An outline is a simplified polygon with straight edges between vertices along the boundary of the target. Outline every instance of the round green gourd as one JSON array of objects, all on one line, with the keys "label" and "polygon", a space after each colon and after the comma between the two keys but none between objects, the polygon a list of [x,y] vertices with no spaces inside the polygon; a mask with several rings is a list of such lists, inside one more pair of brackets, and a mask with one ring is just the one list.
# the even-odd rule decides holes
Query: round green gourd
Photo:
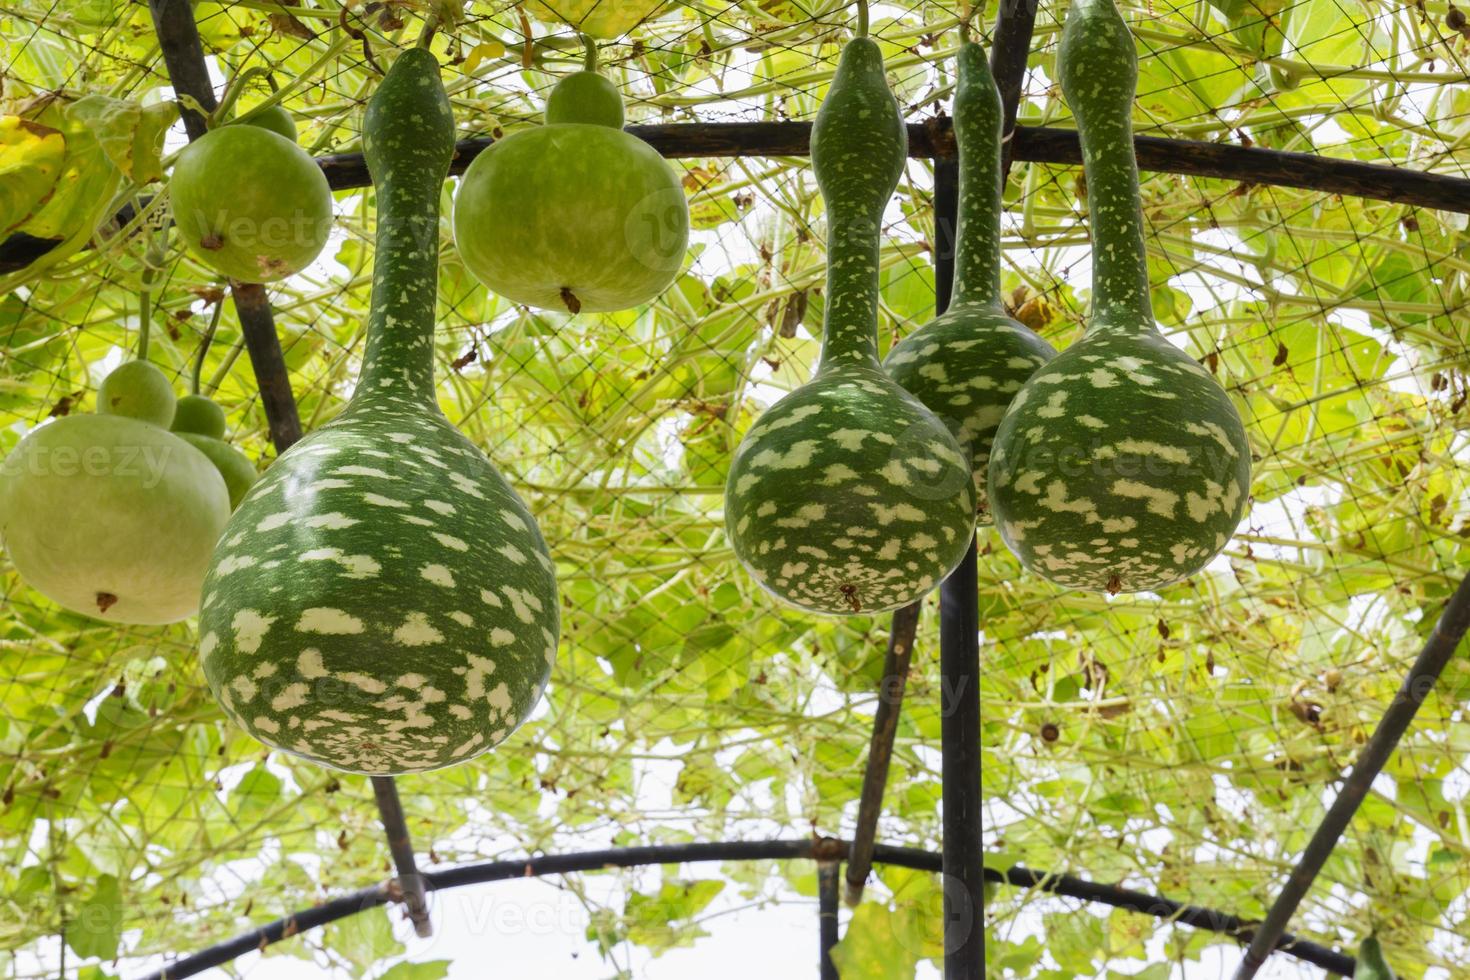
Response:
[{"label": "round green gourd", "polygon": [[624,108],[621,94],[613,82],[596,71],[597,61],[597,49],[591,38],[584,35],[586,54],[584,70],[563,77],[553,88],[547,99],[545,110],[546,124],[579,123],[622,129],[625,119]]},{"label": "round green gourd", "polygon": [[147,361],[135,360],[123,364],[108,374],[99,387],[97,397],[97,413],[135,418],[168,429],[174,419],[176,408],[175,398],[170,381],[163,371]]},{"label": "round green gourd", "polygon": [[170,428],[177,433],[193,433],[216,439],[222,438],[226,429],[226,418],[224,412],[213,400],[198,394],[184,395],[178,399]]},{"label": "round green gourd", "polygon": [[176,436],[150,422],[119,415],[82,415],[58,418],[30,432],[0,465],[0,535],[13,565],[30,586],[66,608],[110,623],[167,624],[191,616],[198,609],[200,587],[213,549],[230,513],[224,482],[208,459]]},{"label": "round green gourd", "polygon": [[534,708],[546,683],[560,628],[553,564],[531,514],[478,448],[449,423],[437,406],[433,375],[439,196],[454,150],[453,119],[433,54],[416,48],[400,55],[368,103],[363,143],[379,209],[366,353],[358,388],[344,413],[282,454],[240,504],[221,540],[206,580],[200,619],[200,649],[206,680],[228,714],[263,742],[334,768],[377,776],[426,771],[469,759],[504,739]]},{"label": "round green gourd", "polygon": [[216,468],[225,482],[231,511],[237,508],[245,495],[258,479],[259,474],[254,464],[244,453],[220,439],[189,432],[175,432],[176,436],[188,443],[205,455]]},{"label": "round green gourd", "polygon": [[1057,353],[1052,346],[1007,314],[1001,299],[1000,254],[1002,194],[1001,145],[1002,117],[1000,97],[981,46],[965,41],[958,56],[958,81],[954,97],[953,126],[959,153],[959,194],[954,281],[949,309],[896,344],[883,363],[892,377],[946,423],[970,460],[979,520],[990,520],[984,482],[995,432],[1012,398],[1030,376]]},{"label": "round green gourd", "polygon": [[215,271],[242,282],[263,283],[283,279],[307,267],[323,249],[332,225],[332,195],[325,176],[309,155],[292,141],[268,129],[252,125],[229,125],[213,130],[183,148],[169,181],[172,211],[178,232],[195,256]]},{"label": "round green gourd", "polygon": [[828,211],[828,280],[821,359],[813,380],[777,402],[750,428],[733,457],[726,486],[724,519],[735,554],[758,582],[784,600],[813,611],[832,614],[871,613],[895,608],[924,596],[958,563],[971,539],[974,522],[973,486],[963,452],[944,424],[884,372],[876,357],[879,247],[882,215],[902,173],[906,152],[906,130],[886,81],[879,45],[862,36],[848,43],[812,131],[812,165]]},{"label": "round green gourd", "polygon": [[1157,331],[1152,312],[1131,120],[1137,72],[1133,38],[1110,0],[1073,0],[1061,37],[1058,61],[1063,92],[1074,113],[1083,151],[1093,242],[1092,316],[1085,335],[1034,375],[1017,394],[996,435],[988,476],[990,504],[1003,539],[1028,568],[1061,585],[1116,593],[1160,588],[1198,571],[1226,545],[1241,517],[1250,486],[1250,450],[1237,410],[1210,374]]},{"label": "round green gourd", "polygon": [[548,98],[546,124],[499,140],[474,159],[461,180],[454,202],[453,224],[456,246],[465,265],[489,289],[518,304],[570,313],[625,310],[654,299],[673,281],[682,267],[688,241],[689,221],[687,202],[678,176],[652,146],[622,131],[622,102],[612,84],[592,82],[586,70],[561,80]]},{"label": "round green gourd", "polygon": [[253,111],[239,120],[241,124],[259,127],[278,134],[294,143],[298,141],[298,131],[294,120],[289,112],[282,106],[278,104]]}]

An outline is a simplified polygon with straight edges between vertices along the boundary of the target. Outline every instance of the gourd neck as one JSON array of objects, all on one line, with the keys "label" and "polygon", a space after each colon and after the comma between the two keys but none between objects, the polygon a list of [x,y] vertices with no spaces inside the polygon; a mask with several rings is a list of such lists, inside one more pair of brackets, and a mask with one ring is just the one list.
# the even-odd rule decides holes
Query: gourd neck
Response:
[{"label": "gourd neck", "polygon": [[1001,157],[1003,117],[1000,96],[982,47],[968,40],[962,44],[958,57],[958,77],[953,104],[953,129],[958,149],[958,217],[956,231],[955,271],[950,305],[1001,307],[1000,243],[1003,183]]},{"label": "gourd neck", "polygon": [[1061,37],[1058,62],[1062,92],[1075,117],[1083,159],[1092,238],[1093,288],[1091,326],[1113,331],[1143,334],[1155,331],[1148,276],[1142,214],[1131,121],[1138,72],[1134,40],[1111,0],[1072,0]]},{"label": "gourd neck", "polygon": [[433,364],[439,245],[439,199],[453,153],[454,129],[451,111],[433,54],[417,47],[398,56],[367,105],[363,133],[363,150],[376,193],[377,215],[373,277],[364,364],[352,407],[389,401],[437,410]]},{"label": "gourd neck", "polygon": [[881,228],[884,211],[897,186],[907,154],[906,130],[896,101],[887,84],[881,52],[876,43],[861,36],[846,44],[827,94],[814,121],[811,143],[812,166],[827,209],[827,286],[819,373],[842,364],[877,367],[877,326]]}]

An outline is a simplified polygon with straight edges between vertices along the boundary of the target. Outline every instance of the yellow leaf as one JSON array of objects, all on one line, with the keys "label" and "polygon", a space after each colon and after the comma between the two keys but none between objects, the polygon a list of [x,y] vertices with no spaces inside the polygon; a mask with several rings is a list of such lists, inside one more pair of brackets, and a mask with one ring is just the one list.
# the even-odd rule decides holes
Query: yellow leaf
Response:
[{"label": "yellow leaf", "polygon": [[503,57],[506,51],[505,45],[498,41],[477,44],[470,50],[461,67],[461,71],[465,74],[472,74],[481,63],[487,60],[494,60]]},{"label": "yellow leaf", "polygon": [[653,17],[662,5],[662,0],[563,0],[551,5],[535,0],[526,3],[527,10],[539,20],[549,23],[565,23],[598,39],[618,39],[643,22]]},{"label": "yellow leaf", "polygon": [[176,117],[177,110],[172,103],[160,103],[146,106],[93,93],[67,107],[68,115],[83,125],[94,135],[107,157],[125,175],[139,185],[162,177],[161,152],[165,132]]},{"label": "yellow leaf", "polygon": [[59,178],[65,154],[66,140],[60,132],[42,124],[13,115],[0,116],[0,238],[24,221],[52,195]]}]

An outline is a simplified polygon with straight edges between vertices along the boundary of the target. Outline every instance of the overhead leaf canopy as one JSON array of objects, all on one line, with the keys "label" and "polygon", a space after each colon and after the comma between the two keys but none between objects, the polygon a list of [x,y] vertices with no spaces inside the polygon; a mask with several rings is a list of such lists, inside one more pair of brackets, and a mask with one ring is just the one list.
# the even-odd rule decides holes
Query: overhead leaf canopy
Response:
[{"label": "overhead leaf canopy", "polygon": [[[1466,374],[1470,246],[1466,215],[1266,185],[1144,174],[1154,304],[1166,334],[1211,370],[1240,406],[1256,456],[1252,502],[1238,535],[1206,572],[1161,593],[1113,597],[1063,591],[1021,570],[991,528],[980,531],[986,845],[995,862],[1072,872],[1259,919],[1470,560],[1470,377]],[[721,489],[733,446],[765,405],[809,376],[818,347],[823,299],[823,207],[804,159],[680,159],[695,226],[686,272],[653,305],[626,313],[569,317],[515,308],[475,283],[441,227],[439,403],[509,477],[537,516],[557,563],[564,605],[562,642],[546,704],[511,740],[473,763],[399,782],[420,860],[449,864],[513,853],[808,832],[850,836],[886,642],[886,618],[815,619],[775,605],[734,562],[722,528]],[[268,751],[226,721],[203,683],[192,627],[117,628],[63,612],[0,567],[0,950],[0,971],[34,969],[59,936],[110,974],[152,953],[183,953],[388,873],[369,784]],[[146,5],[112,0],[12,0],[0,10],[4,112],[49,97],[34,126],[0,126],[0,218],[7,233],[53,208],[28,234],[62,242],[34,265],[0,270],[0,456],[47,417],[90,409],[99,379],[137,346],[141,292],[150,291],[151,357],[186,391],[205,335],[201,385],[227,408],[232,442],[264,465],[275,456],[235,313],[216,279],[167,233],[156,139],[167,82]],[[1125,2],[1142,53],[1137,132],[1470,175],[1470,37],[1443,1]],[[581,43],[554,10],[607,37],[601,62],[624,92],[632,124],[811,119],[852,18],[832,0],[511,5],[475,0],[434,40],[463,138],[535,125],[548,86],[581,63]],[[1293,922],[1302,937],[1348,947],[1375,928],[1401,974],[1457,970],[1470,956],[1470,660],[1454,659]],[[236,111],[281,103],[315,155],[357,150],[363,107],[392,51],[414,41],[426,4],[200,0],[193,8],[217,84],[245,77]],[[292,387],[308,430],[341,410],[359,367],[372,253],[372,191],[338,191],[334,235],[321,262],[270,291]],[[1016,163],[1007,190],[1005,283],[1015,313],[1060,348],[1077,337],[1090,288],[1084,189],[1076,168]],[[1158,953],[1186,963],[1227,939],[1127,916],[1078,915],[1075,903],[1004,889],[991,897],[988,951],[1012,976],[1090,976]],[[932,603],[921,624],[880,827],[882,840],[934,848],[939,842],[939,679]],[[877,4],[872,21],[906,117],[921,122],[948,106],[961,10],[947,3]],[[839,952],[846,976],[896,976],[942,951],[928,923],[937,882],[908,872],[884,874]],[[932,166],[911,159],[884,232],[883,348],[933,314]],[[709,872],[597,913],[596,945],[691,943],[720,882]],[[1020,123],[1070,127],[1053,75],[1061,3],[1040,8]],[[395,951],[326,933],[300,938],[358,976]],[[775,875],[810,895],[809,869],[763,865],[729,872],[753,896]],[[653,787],[655,767],[677,769],[672,788]],[[177,125],[162,148],[164,164],[183,142]]]}]

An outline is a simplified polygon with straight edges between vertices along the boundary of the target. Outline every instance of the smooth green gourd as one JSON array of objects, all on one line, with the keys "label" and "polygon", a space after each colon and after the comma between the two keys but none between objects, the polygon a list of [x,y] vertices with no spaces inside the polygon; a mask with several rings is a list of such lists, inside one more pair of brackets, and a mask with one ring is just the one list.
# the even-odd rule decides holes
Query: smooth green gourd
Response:
[{"label": "smooth green gourd", "polygon": [[325,244],[332,224],[332,195],[324,174],[312,158],[291,140],[263,126],[234,124],[220,127],[189,144],[181,152],[168,182],[175,227],[195,257],[218,273],[243,282],[271,283],[297,273],[314,261]]},{"label": "smooth green gourd", "polygon": [[572,314],[623,310],[654,300],[675,278],[683,266],[690,226],[687,202],[679,177],[653,147],[622,130],[624,106],[615,86],[595,72],[595,46],[588,42],[587,69],[560,80],[548,97],[545,125],[515,132],[475,157],[461,180],[454,202],[453,229],[459,255],[471,273],[491,290],[515,303]]},{"label": "smooth green gourd", "polygon": [[793,605],[828,614],[870,613],[896,608],[924,596],[958,563],[970,541],[975,520],[972,480],[962,450],[942,421],[884,372],[876,357],[880,234],[884,210],[897,186],[906,158],[906,130],[886,80],[880,48],[861,36],[847,43],[812,132],[812,166],[828,212],[828,272],[822,352],[814,379],[777,402],[749,429],[732,459],[725,495],[726,530],[737,558],[761,585]]},{"label": "smooth green gourd", "polygon": [[184,432],[193,433],[216,439],[223,438],[226,428],[226,417],[222,409],[210,398],[197,394],[189,394],[179,398],[176,404],[170,429],[177,433]]},{"label": "smooth green gourd", "polygon": [[1075,116],[1083,151],[1092,235],[1093,295],[1086,335],[1035,374],[1017,394],[996,435],[987,479],[992,512],[1003,539],[1027,567],[1060,585],[1111,592],[1159,589],[1198,571],[1226,545],[1241,517],[1250,488],[1250,452],[1239,414],[1211,374],[1159,333],[1152,312],[1131,120],[1137,73],[1133,38],[1110,0],[1073,0],[1062,34],[1058,62],[1063,93]]},{"label": "smooth green gourd", "polygon": [[98,414],[68,415],[35,428],[0,464],[0,536],[11,561],[29,586],[70,610],[112,623],[157,624],[176,622],[194,614],[210,555],[230,513],[226,484],[207,458],[164,426],[173,417],[174,400],[164,373],[143,361],[131,361],[112,371],[99,388]]},{"label": "smooth green gourd", "polygon": [[206,679],[226,712],[261,741],[333,768],[378,776],[428,770],[467,760],[501,741],[528,716],[544,689],[559,636],[559,613],[552,561],[531,514],[478,448],[449,423],[437,406],[433,375],[439,196],[454,150],[453,118],[433,54],[418,48],[400,54],[368,103],[362,139],[379,209],[365,360],[355,394],[344,413],[285,452],[246,496],[216,548],[201,604],[200,649]]},{"label": "smooth green gourd", "polygon": [[1007,314],[1001,298],[1000,265],[1002,190],[1001,147],[1002,103],[982,47],[965,41],[958,54],[958,77],[953,106],[953,126],[958,149],[959,192],[954,281],[948,310],[895,345],[884,362],[889,374],[947,424],[970,460],[979,520],[990,520],[984,481],[995,433],[1013,396],[1038,368],[1057,354],[1052,346]]},{"label": "smooth green gourd", "polygon": [[109,373],[99,385],[96,402],[98,414],[117,415],[141,420],[168,429],[173,421],[176,405],[171,383],[162,370],[147,361],[135,360],[126,362]]},{"label": "smooth green gourd", "polygon": [[294,143],[298,142],[298,131],[293,117],[283,106],[276,104],[252,111],[238,120],[241,124],[259,127],[278,134]]}]

